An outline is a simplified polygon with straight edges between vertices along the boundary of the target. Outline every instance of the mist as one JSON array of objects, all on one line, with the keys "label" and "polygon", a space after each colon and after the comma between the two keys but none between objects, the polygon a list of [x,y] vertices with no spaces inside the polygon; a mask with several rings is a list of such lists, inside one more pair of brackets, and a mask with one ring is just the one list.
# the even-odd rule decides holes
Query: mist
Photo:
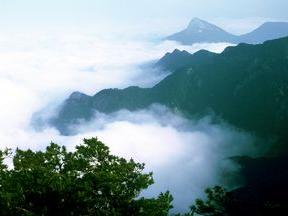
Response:
[{"label": "mist", "polygon": [[224,185],[229,189],[241,185],[241,180],[237,174],[239,167],[227,158],[240,155],[255,156],[260,154],[255,144],[257,139],[250,134],[242,132],[223,122],[217,124],[213,123],[213,117],[207,116],[199,120],[188,120],[179,113],[176,113],[163,106],[155,104],[147,109],[134,112],[123,110],[108,115],[103,113],[95,112],[94,120],[83,123],[74,127],[75,131],[79,135],[70,137],[73,143],[75,139],[80,141],[82,137],[97,137],[109,146],[113,154],[119,155],[128,159],[133,158],[146,164],[146,171],[152,171],[154,175],[155,184],[141,194],[141,196],[150,197],[155,197],[161,192],[168,190],[174,195],[174,207],[173,212],[185,212],[195,199],[204,196],[204,191],[207,187],[211,187],[217,185]]},{"label": "mist", "polygon": [[0,34],[0,104],[1,108],[0,117],[0,133],[1,149],[6,147],[39,150],[44,149],[51,141],[65,146],[73,152],[75,146],[81,143],[84,138],[97,137],[111,148],[112,153],[127,158],[133,158],[137,161],[146,164],[146,171],[153,171],[155,184],[140,195],[148,197],[155,196],[162,191],[170,190],[175,198],[174,203],[175,211],[185,211],[195,198],[203,197],[203,191],[206,187],[224,183],[228,187],[233,187],[235,182],[230,181],[223,176],[223,171],[236,172],[238,167],[226,158],[231,156],[243,154],[252,156],[257,154],[257,148],[253,147],[254,137],[247,133],[241,132],[226,124],[215,124],[209,116],[196,121],[186,119],[180,113],[176,113],[160,105],[154,105],[144,110],[133,112],[123,110],[109,115],[95,112],[95,118],[91,121],[75,126],[76,136],[63,136],[54,128],[49,127],[37,132],[31,125],[31,118],[35,112],[45,109],[52,111],[57,106],[74,91],[80,91],[91,95],[105,88],[124,88],[134,84],[143,87],[151,87],[170,73],[152,68],[152,64],[167,52],[171,52],[175,49],[186,50],[193,53],[201,49],[205,49],[215,52],[221,52],[226,47],[232,45],[227,43],[207,44],[195,44],[191,46],[185,46],[169,41],[165,41],[117,37],[104,37],[99,34],[89,33],[60,34],[54,33],[34,32],[28,33],[23,32],[16,35],[6,34]]},{"label": "mist", "polygon": [[190,120],[162,105],[155,104],[148,108],[133,112],[126,110],[122,110],[108,115],[96,111],[93,120],[76,125],[73,127],[77,135],[69,136],[62,136],[55,128],[45,128],[42,132],[37,132],[30,128],[22,130],[15,131],[14,138],[10,146],[14,148],[42,150],[52,141],[58,144],[63,145],[70,151],[74,151],[76,145],[81,144],[84,138],[89,138],[96,137],[110,147],[111,153],[128,159],[133,158],[136,162],[145,163],[145,172],[153,172],[154,184],[140,194],[140,196],[149,197],[156,197],[161,192],[170,191],[174,197],[172,213],[186,212],[196,198],[204,198],[204,191],[207,187],[211,187],[217,185],[223,185],[228,189],[232,189],[239,186],[243,183],[238,173],[240,167],[228,158],[235,156],[244,155],[255,157],[262,154],[256,146],[257,140],[253,135],[239,130],[224,122],[216,124],[212,116],[207,116],[197,120]]},{"label": "mist", "polygon": [[13,141],[15,138],[14,134],[21,134],[28,130],[30,135],[31,126],[30,125],[32,115],[37,111],[44,109],[56,107],[74,91],[79,91],[89,94],[93,94],[105,88],[123,88],[132,85],[138,85],[144,87],[152,86],[165,77],[168,73],[162,71],[152,70],[148,67],[143,67],[143,64],[148,64],[162,57],[166,52],[170,52],[177,48],[182,49],[186,49],[192,52],[205,48],[216,52],[220,52],[229,44],[197,44],[190,47],[186,47],[173,42],[158,42],[152,41],[127,39],[120,36],[113,39],[104,36],[100,34],[86,33],[63,34],[64,32],[57,33],[33,32],[22,32],[18,34],[0,34],[0,99],[1,110],[0,115],[0,136],[2,145],[14,146],[19,145],[19,141]]}]

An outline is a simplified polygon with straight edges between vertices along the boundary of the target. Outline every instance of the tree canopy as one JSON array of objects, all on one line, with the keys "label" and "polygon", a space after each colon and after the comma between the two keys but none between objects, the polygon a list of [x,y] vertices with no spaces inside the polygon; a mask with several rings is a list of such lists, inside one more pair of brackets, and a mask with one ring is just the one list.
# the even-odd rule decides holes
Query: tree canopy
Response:
[{"label": "tree canopy", "polygon": [[3,160],[10,154],[10,150],[0,151],[0,215],[114,215],[160,215],[168,215],[169,210],[172,206],[171,203],[173,199],[169,192],[162,193],[156,198],[147,199],[139,196],[140,192],[144,189],[148,188],[153,182],[152,173],[144,173],[144,164],[137,163],[132,159],[128,160],[111,154],[108,147],[96,138],[84,139],[83,144],[76,146],[75,152],[68,152],[65,147],[52,143],[43,151],[21,150],[18,148],[13,156],[13,169],[8,169]]}]

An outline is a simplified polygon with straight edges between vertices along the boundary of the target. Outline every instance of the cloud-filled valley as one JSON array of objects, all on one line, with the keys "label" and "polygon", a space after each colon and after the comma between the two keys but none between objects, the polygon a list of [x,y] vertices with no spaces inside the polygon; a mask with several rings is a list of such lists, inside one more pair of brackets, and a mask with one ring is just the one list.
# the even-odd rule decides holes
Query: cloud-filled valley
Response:
[{"label": "cloud-filled valley", "polygon": [[77,128],[79,135],[72,136],[69,139],[80,141],[82,136],[89,137],[97,136],[101,140],[108,144],[112,152],[129,159],[131,157],[146,163],[146,171],[153,171],[155,182],[148,190],[143,192],[142,195],[150,197],[155,196],[162,191],[170,190],[175,198],[174,205],[176,211],[185,211],[190,204],[198,197],[202,197],[204,189],[209,186],[213,186],[219,184],[224,184],[228,187],[232,188],[241,184],[241,180],[237,181],[227,178],[228,173],[233,176],[239,167],[227,158],[240,155],[256,156],[260,153],[255,145],[256,141],[252,135],[240,131],[226,124],[214,124],[212,118],[208,116],[196,121],[187,120],[181,114],[173,112],[165,107],[158,105],[154,105],[147,109],[133,112],[123,110],[109,115],[99,113],[95,113],[95,119]]},{"label": "cloud-filled valley", "polygon": [[255,155],[256,151],[252,146],[255,140],[251,135],[238,131],[232,127],[225,124],[214,124],[210,117],[195,121],[187,120],[180,114],[158,105],[153,106],[148,109],[135,112],[131,112],[123,110],[110,115],[95,113],[95,119],[76,128],[78,134],[73,136],[62,136],[56,129],[48,127],[41,131],[35,130],[31,125],[31,118],[35,112],[44,109],[54,110],[72,91],[80,91],[91,95],[105,88],[123,88],[131,85],[152,86],[166,76],[167,72],[151,70],[148,64],[160,58],[167,52],[171,52],[176,48],[193,53],[198,50],[205,49],[215,52],[220,52],[230,44],[223,43],[211,44],[195,44],[191,46],[185,46],[169,41],[159,42],[119,40],[110,41],[93,35],[69,35],[31,34],[26,33],[15,36],[7,35],[0,35],[0,98],[1,113],[0,132],[1,147],[42,149],[51,141],[67,146],[70,150],[84,138],[96,136],[110,147],[113,153],[129,158],[134,157],[137,161],[147,163],[146,169],[154,172],[155,184],[147,191],[142,194],[146,196],[157,195],[160,191],[171,190],[175,198],[175,204],[176,210],[185,209],[192,203],[193,199],[203,195],[203,188],[223,182],[221,170],[233,171],[238,168],[225,159],[231,156],[241,154]]},{"label": "cloud-filled valley", "polygon": [[[29,127],[31,117],[33,113],[42,109],[55,106],[62,102],[72,91],[81,91],[89,94],[93,94],[102,89],[107,88],[126,87],[130,85],[151,86],[166,75],[161,72],[155,71],[151,72],[147,67],[140,66],[146,64],[161,57],[168,51],[172,51],[176,48],[187,49],[192,52],[205,47],[209,49],[206,45],[196,45],[192,47],[185,47],[172,42],[165,42],[160,44],[143,41],[108,41],[102,40],[92,35],[66,35],[68,36],[39,33],[35,34],[23,33],[18,35],[2,34],[0,38],[0,45],[1,49],[0,53],[1,65],[0,69],[1,107],[1,137],[5,138],[5,134],[12,133],[16,129],[21,129]],[[211,50],[220,52],[228,45],[226,44],[211,44]]]}]

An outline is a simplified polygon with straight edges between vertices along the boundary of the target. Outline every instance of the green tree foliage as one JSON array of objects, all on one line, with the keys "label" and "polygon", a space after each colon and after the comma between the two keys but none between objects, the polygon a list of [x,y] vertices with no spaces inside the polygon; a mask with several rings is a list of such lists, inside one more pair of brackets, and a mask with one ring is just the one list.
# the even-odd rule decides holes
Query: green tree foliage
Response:
[{"label": "green tree foliage", "polygon": [[225,189],[219,186],[215,186],[214,188],[207,188],[205,191],[207,198],[206,200],[198,199],[196,199],[195,204],[190,207],[190,211],[187,215],[193,215],[196,213],[197,215],[210,216],[225,216],[230,215],[227,208],[228,204],[231,200],[229,197],[229,193],[227,193]]},{"label": "green tree foliage", "polygon": [[[249,185],[251,186],[245,186],[231,191],[227,191],[223,188],[219,186],[215,186],[214,188],[208,188],[205,192],[207,197],[203,200],[198,198],[190,208],[190,211],[182,216],[192,216],[196,215],[207,216],[254,216],[287,215],[282,213],[287,211],[288,207],[287,192],[286,187],[282,185],[278,186],[274,185],[263,185],[259,187]],[[282,189],[282,192],[279,191]],[[284,194],[286,195],[284,198]]]},{"label": "green tree foliage", "polygon": [[82,145],[77,146],[75,152],[68,152],[65,147],[52,143],[43,151],[22,150],[17,149],[13,159],[13,169],[8,169],[3,162],[5,158],[9,154],[8,150],[0,152],[0,215],[112,215],[152,215],[163,216],[168,214],[173,199],[169,192],[162,193],[156,198],[148,199],[142,198],[138,198],[141,191],[153,183],[152,173],[143,173],[144,164],[136,163],[133,159],[129,160],[110,154],[109,148],[95,138],[90,139],[85,139]]}]

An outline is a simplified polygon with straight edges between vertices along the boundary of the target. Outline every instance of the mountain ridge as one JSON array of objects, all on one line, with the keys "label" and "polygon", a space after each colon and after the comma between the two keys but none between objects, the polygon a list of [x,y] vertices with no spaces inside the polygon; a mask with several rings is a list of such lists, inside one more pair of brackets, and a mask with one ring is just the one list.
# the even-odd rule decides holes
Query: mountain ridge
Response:
[{"label": "mountain ridge", "polygon": [[[288,84],[288,37],[270,41],[258,45],[240,44],[235,47],[228,47],[220,54],[213,54],[201,51],[191,55],[191,59],[188,65],[183,65],[173,73],[165,78],[153,87],[149,88],[130,87],[125,89],[105,89],[92,96],[89,96],[84,100],[69,98],[64,102],[57,117],[49,122],[64,134],[69,134],[69,125],[77,123],[80,118],[88,121],[92,119],[95,110],[106,113],[110,113],[123,109],[134,110],[143,109],[154,103],[162,104],[173,109],[176,109],[188,114],[201,116],[206,115],[209,110],[213,110],[219,117],[238,128],[262,135],[269,135],[284,136],[287,130],[286,123],[288,120]],[[203,61],[194,60],[199,57],[199,53]]]},{"label": "mountain ridge", "polygon": [[179,42],[185,45],[190,45],[196,43],[210,43],[225,42],[234,44],[243,43],[254,43],[252,44],[262,43],[267,40],[270,40],[288,36],[288,22],[266,22],[259,26],[259,27],[248,33],[240,35],[235,35],[226,31],[223,29],[213,24],[198,18],[193,18],[188,25],[187,28],[179,32],[173,34],[165,38],[166,40],[170,40]]}]

